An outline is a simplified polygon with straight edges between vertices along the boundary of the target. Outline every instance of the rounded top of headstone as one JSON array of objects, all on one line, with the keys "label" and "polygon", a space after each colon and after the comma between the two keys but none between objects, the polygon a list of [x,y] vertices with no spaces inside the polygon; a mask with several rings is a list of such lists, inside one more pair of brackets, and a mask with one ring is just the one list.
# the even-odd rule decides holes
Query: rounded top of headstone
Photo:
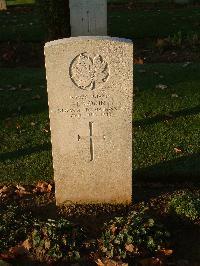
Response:
[{"label": "rounded top of headstone", "polygon": [[77,37],[73,37],[61,39],[56,40],[48,42],[45,45],[45,47],[48,47],[63,44],[71,42],[82,41],[80,40],[86,41],[90,41],[94,40],[114,42],[132,43],[132,40],[124,38],[113,37],[105,36],[79,36]]}]

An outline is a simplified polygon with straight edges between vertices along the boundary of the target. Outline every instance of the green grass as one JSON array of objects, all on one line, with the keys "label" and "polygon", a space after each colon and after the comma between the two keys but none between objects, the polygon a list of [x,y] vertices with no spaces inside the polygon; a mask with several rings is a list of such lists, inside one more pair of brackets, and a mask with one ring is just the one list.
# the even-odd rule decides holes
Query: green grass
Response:
[{"label": "green grass", "polygon": [[0,15],[0,21],[1,25],[0,32],[0,41],[30,41],[28,42],[35,41],[40,41],[44,40],[45,33],[45,29],[41,21],[41,19],[37,11],[37,10],[30,11],[19,13],[14,12],[12,9],[7,12],[1,12]]},{"label": "green grass", "polygon": [[[200,78],[199,74],[200,70],[200,64],[192,64],[185,68],[180,64],[153,64],[149,65],[138,66],[135,68],[136,88],[135,93],[134,134],[134,154],[133,158],[134,168],[134,178],[161,181],[169,181],[192,180],[199,181],[200,173],[200,158],[198,154],[200,149],[200,143],[199,139],[200,129],[200,108],[199,104],[200,100]],[[0,88],[5,89],[0,91],[1,99],[2,104],[0,108],[1,118],[1,146],[2,153],[0,167],[0,182],[27,183],[33,183],[38,180],[51,180],[53,176],[50,137],[50,133],[45,130],[49,125],[47,101],[44,70],[40,69],[1,69],[0,74]],[[165,84],[169,86],[164,90],[154,88],[159,84]],[[183,151],[178,154],[175,153],[174,148],[179,148]],[[14,86],[17,90],[8,90],[7,85]],[[27,88],[33,89],[30,91],[23,91]],[[178,97],[172,97],[172,93],[178,95]],[[158,71],[160,74],[153,73]],[[141,70],[145,70],[144,74]]]},{"label": "green grass", "polygon": [[[123,37],[128,37],[133,39],[154,38],[160,38],[175,34],[179,31],[186,35],[192,32],[200,33],[200,27],[198,27],[200,19],[200,9],[193,7],[186,8],[166,10],[166,9],[146,11],[142,10],[128,11],[110,11],[108,15],[108,27],[109,35]],[[0,41],[43,41],[45,38],[45,28],[41,21],[40,17],[38,14],[37,10],[30,11],[25,13],[17,13],[10,9],[9,13],[5,12],[0,12]]]},{"label": "green grass", "polygon": [[33,4],[35,3],[35,0],[7,0],[6,2],[8,7],[9,6],[22,5]]},{"label": "green grass", "polygon": [[158,10],[148,10],[122,11],[114,11],[110,13],[108,19],[109,31],[110,35],[114,36],[125,37],[129,37],[133,39],[154,38],[160,38],[175,34],[179,31],[186,35],[192,32],[200,33],[200,27],[197,26],[200,20],[200,10],[197,8],[185,8],[181,9],[174,9],[168,10],[164,9]]}]

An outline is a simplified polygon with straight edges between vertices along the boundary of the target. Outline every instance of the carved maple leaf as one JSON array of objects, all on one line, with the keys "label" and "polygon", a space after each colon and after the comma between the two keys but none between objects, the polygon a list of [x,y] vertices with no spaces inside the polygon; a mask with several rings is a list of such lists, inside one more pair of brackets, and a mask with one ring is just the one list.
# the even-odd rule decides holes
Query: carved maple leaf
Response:
[{"label": "carved maple leaf", "polygon": [[96,55],[93,59],[86,54],[88,53],[83,53],[76,57],[71,66],[71,72],[70,74],[73,81],[79,88],[84,89],[91,90],[107,81],[109,75],[109,71],[107,62],[103,60],[102,56],[100,55]]}]

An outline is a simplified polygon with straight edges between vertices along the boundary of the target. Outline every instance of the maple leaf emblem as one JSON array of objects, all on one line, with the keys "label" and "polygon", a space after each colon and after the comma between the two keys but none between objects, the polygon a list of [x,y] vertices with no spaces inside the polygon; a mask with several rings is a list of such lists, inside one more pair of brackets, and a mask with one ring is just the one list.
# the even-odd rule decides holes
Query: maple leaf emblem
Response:
[{"label": "maple leaf emblem", "polygon": [[70,70],[70,76],[75,85],[82,89],[87,90],[92,90],[106,82],[109,76],[109,70],[107,62],[103,59],[101,55],[97,55],[92,58],[85,53],[82,53],[74,59],[71,65]]}]

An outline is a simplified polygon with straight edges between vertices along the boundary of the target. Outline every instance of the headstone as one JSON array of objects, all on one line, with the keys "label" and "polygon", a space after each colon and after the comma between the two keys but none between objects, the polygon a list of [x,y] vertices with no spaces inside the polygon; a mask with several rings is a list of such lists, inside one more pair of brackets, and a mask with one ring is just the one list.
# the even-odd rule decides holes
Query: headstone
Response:
[{"label": "headstone", "polygon": [[71,32],[71,36],[106,36],[107,34],[107,0],[70,0],[70,16]]},{"label": "headstone", "polygon": [[66,202],[71,203],[130,203],[132,194],[132,109],[133,87],[133,46],[131,40],[107,37],[74,37],[50,42],[45,45],[46,69],[47,82],[53,156],[54,174],[56,190],[56,198],[57,204]]},{"label": "headstone", "polygon": [[7,9],[6,2],[5,0],[0,0],[0,10],[6,10]]}]

